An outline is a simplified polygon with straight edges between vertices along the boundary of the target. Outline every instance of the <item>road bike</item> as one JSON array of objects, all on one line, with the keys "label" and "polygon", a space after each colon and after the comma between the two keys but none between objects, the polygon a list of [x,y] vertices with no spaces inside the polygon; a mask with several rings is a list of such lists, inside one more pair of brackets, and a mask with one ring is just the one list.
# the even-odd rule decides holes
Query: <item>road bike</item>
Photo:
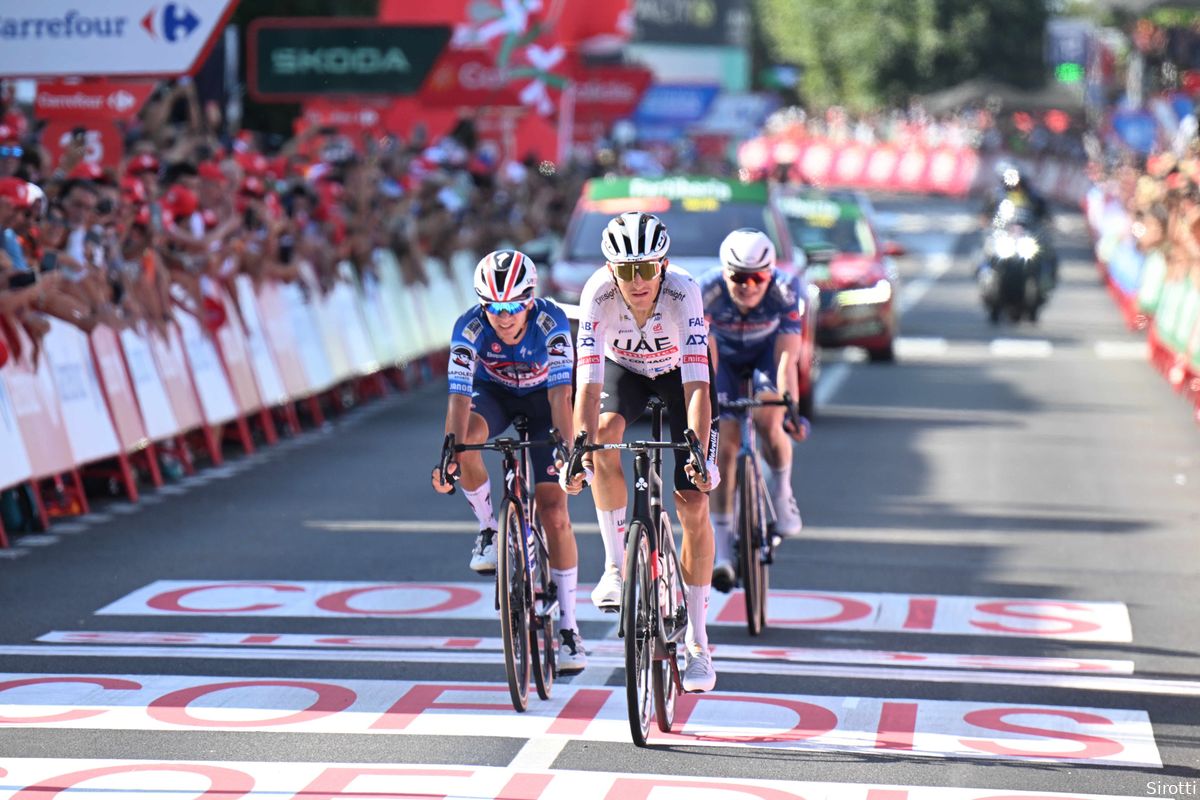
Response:
[{"label": "road bike", "polygon": [[527,417],[519,415],[512,422],[518,438],[503,437],[479,444],[457,444],[453,434],[446,434],[439,467],[443,480],[457,481],[457,472],[449,475],[448,468],[456,453],[487,450],[501,452],[505,487],[500,506],[500,529],[497,535],[496,606],[500,619],[507,681],[513,706],[520,713],[528,708],[528,692],[531,674],[539,697],[548,700],[556,673],[554,623],[559,611],[557,588],[551,577],[547,539],[537,514],[529,450],[534,447],[549,446],[556,451],[558,459],[565,462],[567,455],[565,445],[556,429],[551,429],[549,441],[529,441]]},{"label": "road bike", "polygon": [[737,580],[743,590],[747,627],[750,635],[758,636],[768,624],[769,569],[773,561],[775,537],[771,529],[777,514],[766,488],[759,460],[756,433],[752,412],[755,408],[774,406],[794,407],[788,395],[779,400],[754,400],[752,378],[745,377],[741,399],[719,403],[722,412],[734,412],[737,416],[741,432],[736,472],[737,544]]},{"label": "road bike", "polygon": [[675,699],[683,692],[679,664],[688,618],[681,563],[676,549],[669,516],[662,503],[662,450],[687,451],[702,481],[707,480],[704,452],[694,432],[687,429],[684,443],[661,441],[664,402],[652,396],[648,404],[651,414],[651,439],[615,444],[586,444],[586,431],[576,436],[567,475],[575,475],[582,471],[582,454],[602,450],[630,451],[634,454],[633,511],[627,532],[623,590],[619,635],[624,639],[627,708],[633,741],[642,748],[647,744],[652,716],[661,732],[669,732],[674,720]]}]

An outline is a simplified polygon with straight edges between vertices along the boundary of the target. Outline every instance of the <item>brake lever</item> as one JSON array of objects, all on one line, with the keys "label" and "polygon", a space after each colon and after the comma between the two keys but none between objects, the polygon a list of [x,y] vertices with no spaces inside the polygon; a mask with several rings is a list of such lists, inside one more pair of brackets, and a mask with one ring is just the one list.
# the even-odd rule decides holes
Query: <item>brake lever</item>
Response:
[{"label": "brake lever", "polygon": [[696,473],[696,477],[699,483],[707,483],[709,477],[705,457],[698,438],[695,432],[690,428],[685,430],[684,435],[690,451],[692,462],[692,466]]},{"label": "brake lever", "polygon": [[579,474],[584,472],[582,461],[584,453],[583,449],[587,439],[587,431],[580,431],[577,434],[573,443],[569,459],[567,463],[567,479],[572,480]]},{"label": "brake lever", "polygon": [[447,433],[444,440],[439,466],[440,476],[442,482],[452,484],[448,494],[453,495],[456,491],[454,485],[458,480],[458,473],[449,474],[449,466],[452,462],[455,451],[456,439],[454,433]]}]

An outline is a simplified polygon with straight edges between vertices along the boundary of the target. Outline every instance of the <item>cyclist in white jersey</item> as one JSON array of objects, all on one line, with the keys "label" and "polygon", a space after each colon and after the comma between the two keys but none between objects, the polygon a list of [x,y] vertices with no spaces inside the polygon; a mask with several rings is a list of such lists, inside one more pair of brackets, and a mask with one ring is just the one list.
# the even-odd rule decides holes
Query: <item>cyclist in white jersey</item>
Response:
[{"label": "cyclist in white jersey", "polygon": [[[716,428],[711,424],[715,399],[702,298],[698,284],[686,272],[667,266],[668,237],[665,226],[654,215],[629,211],[610,221],[602,236],[602,250],[607,263],[592,276],[583,289],[577,345],[578,384],[574,412],[574,429],[589,432],[596,443],[620,443],[628,426],[644,413],[650,395],[658,395],[665,403],[673,441],[683,441],[685,427],[710,444],[706,455],[708,480],[702,483],[685,455],[675,453],[675,498],[683,534],[681,558],[689,611],[683,684],[686,691],[711,691],[717,681],[708,648],[705,620],[713,563],[713,539],[707,492],[718,485]],[[619,452],[598,452],[585,456],[586,473],[569,482],[563,469],[559,479],[568,493],[577,494],[586,480],[591,481],[605,549],[606,569],[592,595],[595,606],[615,612],[621,601],[627,491]]]}]

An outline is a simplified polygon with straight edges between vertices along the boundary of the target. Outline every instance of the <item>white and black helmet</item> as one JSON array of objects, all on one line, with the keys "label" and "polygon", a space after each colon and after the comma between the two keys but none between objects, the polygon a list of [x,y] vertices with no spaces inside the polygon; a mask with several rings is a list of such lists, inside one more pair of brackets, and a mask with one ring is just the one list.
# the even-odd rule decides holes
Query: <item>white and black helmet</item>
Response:
[{"label": "white and black helmet", "polygon": [[655,260],[665,257],[669,248],[670,239],[664,224],[655,215],[641,212],[625,212],[611,220],[604,229],[601,242],[602,252],[607,261],[611,263],[622,263]]},{"label": "white and black helmet", "polygon": [[481,302],[505,302],[525,300],[532,298],[537,284],[537,275],[535,263],[527,256],[517,250],[498,250],[485,255],[477,264],[474,277],[474,289]]},{"label": "white and black helmet", "polygon": [[769,237],[761,231],[751,228],[742,228],[733,231],[726,236],[720,246],[719,255],[722,265],[728,270],[736,272],[756,272],[774,267],[776,262],[776,253],[775,248]]}]

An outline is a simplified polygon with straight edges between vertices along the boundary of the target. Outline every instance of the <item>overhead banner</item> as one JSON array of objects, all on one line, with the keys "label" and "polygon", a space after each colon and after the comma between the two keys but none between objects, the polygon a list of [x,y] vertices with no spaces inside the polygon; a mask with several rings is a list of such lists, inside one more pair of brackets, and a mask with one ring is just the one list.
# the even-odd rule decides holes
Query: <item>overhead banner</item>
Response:
[{"label": "overhead banner", "polygon": [[262,101],[295,102],[321,95],[410,95],[418,90],[450,39],[451,27],[443,25],[383,25],[373,18],[260,18],[251,23],[248,34],[248,83],[251,94]]},{"label": "overhead banner", "polygon": [[123,120],[132,119],[140,110],[155,88],[155,81],[116,81],[98,80],[78,81],[53,80],[38,82],[33,114],[39,119],[56,120],[94,120],[102,119]]},{"label": "overhead banner", "polygon": [[0,74],[9,77],[79,76],[176,76],[195,73],[235,8],[237,0],[189,0],[163,3],[152,0],[92,0],[84,4],[74,0],[40,0],[28,3],[7,3],[0,7]]}]

